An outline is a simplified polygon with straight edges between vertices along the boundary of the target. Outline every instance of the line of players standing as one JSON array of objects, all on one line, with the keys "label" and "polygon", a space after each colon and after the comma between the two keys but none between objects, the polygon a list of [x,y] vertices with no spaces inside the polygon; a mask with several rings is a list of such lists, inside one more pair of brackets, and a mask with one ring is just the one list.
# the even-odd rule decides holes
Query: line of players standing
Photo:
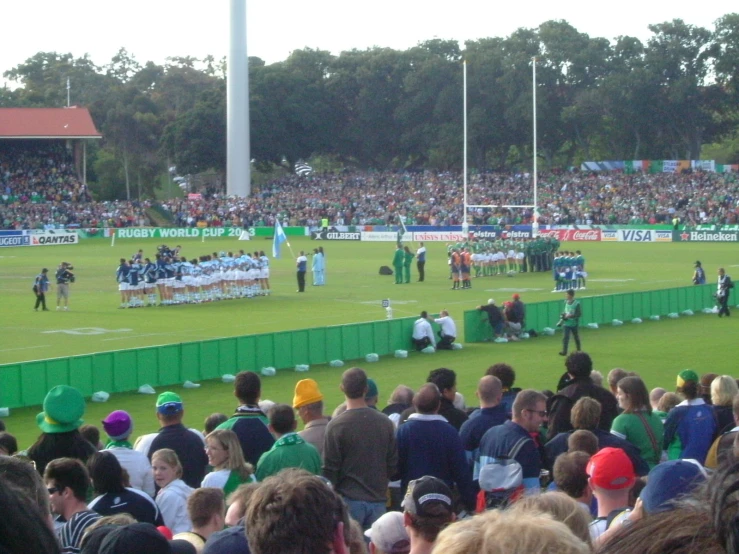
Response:
[{"label": "line of players standing", "polygon": [[213,253],[189,260],[179,255],[181,247],[170,249],[165,245],[160,245],[154,261],[145,257],[141,249],[128,260],[122,257],[115,273],[121,295],[121,308],[129,308],[209,302],[238,298],[270,295],[269,272],[269,260],[263,251],[250,254],[241,249],[236,257],[232,252]]},{"label": "line of players standing", "polygon": [[585,259],[580,250],[575,252],[565,251],[557,252],[554,257],[552,265],[552,269],[555,286],[552,292],[564,292],[570,290],[580,290],[586,288],[586,281],[587,273],[585,270]]}]

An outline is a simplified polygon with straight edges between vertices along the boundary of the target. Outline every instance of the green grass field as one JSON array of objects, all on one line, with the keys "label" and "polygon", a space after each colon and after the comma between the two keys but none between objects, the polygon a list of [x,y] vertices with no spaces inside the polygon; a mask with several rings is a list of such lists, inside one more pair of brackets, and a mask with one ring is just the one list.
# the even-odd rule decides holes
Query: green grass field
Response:
[{"label": "green grass field", "polygon": [[[424,309],[434,313],[446,307],[461,327],[463,312],[493,297],[500,302],[519,292],[526,303],[555,299],[549,273],[476,278],[472,290],[450,291],[444,244],[428,243],[427,282],[395,286],[393,276],[378,276],[379,265],[390,265],[394,248],[391,243],[325,242],[328,285],[308,288],[305,294],[296,294],[293,257],[283,244],[283,259],[271,261],[273,295],[256,299],[232,300],[208,304],[120,310],[115,275],[118,259],[141,249],[151,256],[160,240],[119,240],[113,248],[103,239],[90,239],[78,245],[30,248],[7,248],[0,251],[0,289],[3,311],[0,363],[6,363],[204,339],[384,319],[381,299],[391,298],[395,317],[414,316]],[[618,366],[639,372],[650,386],[674,387],[674,374],[688,366],[700,372],[735,373],[732,361],[737,350],[737,320],[704,315],[583,332],[583,346],[603,373]],[[566,246],[583,250],[589,271],[588,289],[580,294],[589,296],[689,285],[694,260],[701,259],[712,283],[719,264],[732,274],[737,249],[731,244],[706,244],[574,243]],[[443,366],[457,370],[459,389],[472,404],[477,380],[488,366],[501,360],[514,365],[519,387],[553,388],[564,366],[558,354],[561,335],[516,343],[466,345],[463,351],[439,352],[431,356],[413,353],[406,361],[387,357],[374,364],[360,363],[379,384],[383,404],[396,384],[403,383],[417,389],[430,369]],[[48,295],[51,312],[33,312],[32,278],[45,266],[52,270],[63,260],[74,263],[77,282],[72,287],[69,312],[54,312],[55,290]],[[197,428],[211,412],[231,412],[235,403],[229,385],[211,381],[194,390],[181,390],[186,407],[188,424]],[[116,394],[106,404],[88,404],[87,421],[97,423],[112,409],[128,409],[134,417],[137,434],[155,430],[154,397],[135,394]],[[190,257],[214,251],[245,249],[271,250],[270,240],[258,239],[251,241],[182,239],[183,254]],[[263,379],[263,397],[282,402],[290,402],[295,381],[305,375],[282,369],[275,377]],[[320,382],[329,411],[342,400],[338,387],[341,370],[315,365],[308,374]],[[18,409],[5,422],[24,447],[30,444],[38,433],[32,417],[39,409]],[[290,239],[293,251],[312,249],[316,243],[302,238]]]}]

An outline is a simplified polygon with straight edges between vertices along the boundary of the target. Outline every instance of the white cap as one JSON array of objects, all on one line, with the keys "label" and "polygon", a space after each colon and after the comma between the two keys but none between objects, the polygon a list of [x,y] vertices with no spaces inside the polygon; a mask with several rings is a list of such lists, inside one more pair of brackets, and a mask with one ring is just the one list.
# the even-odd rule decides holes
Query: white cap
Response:
[{"label": "white cap", "polygon": [[495,304],[495,300],[491,298],[489,299],[488,300],[488,304]]}]

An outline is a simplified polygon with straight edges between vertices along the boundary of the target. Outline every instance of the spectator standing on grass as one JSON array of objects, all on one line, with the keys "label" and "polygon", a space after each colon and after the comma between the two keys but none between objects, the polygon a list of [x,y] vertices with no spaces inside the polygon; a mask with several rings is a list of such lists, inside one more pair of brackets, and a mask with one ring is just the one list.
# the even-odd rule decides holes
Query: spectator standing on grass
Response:
[{"label": "spectator standing on grass", "polygon": [[194,429],[187,429],[183,423],[184,413],[184,407],[181,397],[175,393],[167,391],[159,395],[156,404],[156,415],[161,427],[158,432],[140,437],[135,444],[135,449],[147,455],[151,461],[154,452],[163,449],[170,449],[175,452],[182,469],[182,480],[189,486],[194,488],[199,486],[204,477],[207,463],[207,457],[204,450],[205,442],[201,433]]},{"label": "spectator standing on grass", "polygon": [[305,291],[305,276],[307,269],[307,259],[304,253],[304,251],[300,251],[300,253],[296,260],[296,271],[298,288],[297,292],[301,293]]},{"label": "spectator standing on grass", "polygon": [[69,310],[68,304],[69,300],[69,284],[73,281],[74,276],[70,270],[71,266],[65,262],[61,262],[57,269],[55,274],[57,289],[57,303],[56,308],[58,311],[61,307],[60,303],[63,299],[63,308],[65,312]]},{"label": "spectator standing on grass", "polygon": [[250,371],[244,371],[237,374],[234,384],[234,395],[240,403],[232,417],[224,423],[218,426],[218,429],[232,429],[239,438],[245,460],[253,466],[257,464],[261,455],[272,447],[274,440],[268,429],[268,418],[259,406],[259,402],[261,394],[261,381],[259,375]]},{"label": "spectator standing on grass", "polygon": [[427,251],[425,247],[423,242],[420,242],[416,254],[417,263],[416,264],[419,275],[418,282],[423,282],[425,278],[425,273],[426,255]]},{"label": "spectator standing on grass", "polygon": [[575,291],[571,289],[566,292],[566,296],[562,318],[562,325],[564,329],[564,334],[563,338],[562,349],[559,354],[563,356],[567,355],[570,336],[571,334],[574,338],[577,351],[581,351],[581,345],[578,328],[580,319],[582,315],[581,306],[579,301],[575,299]]},{"label": "spectator standing on grass", "polygon": [[85,402],[83,396],[77,389],[64,385],[60,385],[51,389],[44,399],[43,411],[37,415],[36,422],[42,433],[35,443],[27,451],[28,457],[35,462],[37,470],[43,474],[47,464],[56,458],[75,458],[84,463],[95,451],[95,447],[83,438],[79,431],[85,410]]},{"label": "spectator standing on grass", "polygon": [[42,307],[42,311],[49,311],[46,305],[46,300],[45,295],[49,289],[48,268],[43,268],[40,274],[37,275],[34,282],[33,289],[36,299],[34,310],[37,311],[40,305]]},{"label": "spectator standing on grass", "polygon": [[133,423],[129,414],[121,410],[117,410],[110,413],[102,422],[103,428],[111,440],[105,445],[105,450],[113,454],[128,474],[131,487],[143,491],[153,498],[155,490],[150,460],[144,453],[134,450],[129,438],[133,430]]},{"label": "spectator standing on grass", "polygon": [[336,490],[346,501],[353,518],[366,530],[385,512],[386,494],[389,479],[396,473],[398,458],[394,426],[387,416],[374,409],[367,407],[365,396],[367,392],[367,375],[361,368],[352,368],[344,372],[340,387],[345,396],[347,410],[330,421],[326,429],[323,475],[330,480]]}]

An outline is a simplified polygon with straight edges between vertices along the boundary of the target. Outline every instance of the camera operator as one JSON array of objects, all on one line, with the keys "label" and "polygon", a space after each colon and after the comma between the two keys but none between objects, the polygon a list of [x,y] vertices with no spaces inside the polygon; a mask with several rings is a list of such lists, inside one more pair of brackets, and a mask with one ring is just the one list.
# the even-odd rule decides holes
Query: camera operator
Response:
[{"label": "camera operator", "polygon": [[724,268],[720,268],[718,271],[718,277],[717,292],[715,295],[719,305],[718,317],[722,317],[722,315],[730,316],[728,304],[731,289],[734,289],[734,284],[729,276],[725,272]]},{"label": "camera operator", "polygon": [[57,304],[56,309],[60,311],[60,301],[64,299],[64,310],[68,312],[69,284],[75,282],[75,274],[70,270],[74,269],[72,265],[66,262],[62,262],[58,267],[55,274],[57,289]]}]

